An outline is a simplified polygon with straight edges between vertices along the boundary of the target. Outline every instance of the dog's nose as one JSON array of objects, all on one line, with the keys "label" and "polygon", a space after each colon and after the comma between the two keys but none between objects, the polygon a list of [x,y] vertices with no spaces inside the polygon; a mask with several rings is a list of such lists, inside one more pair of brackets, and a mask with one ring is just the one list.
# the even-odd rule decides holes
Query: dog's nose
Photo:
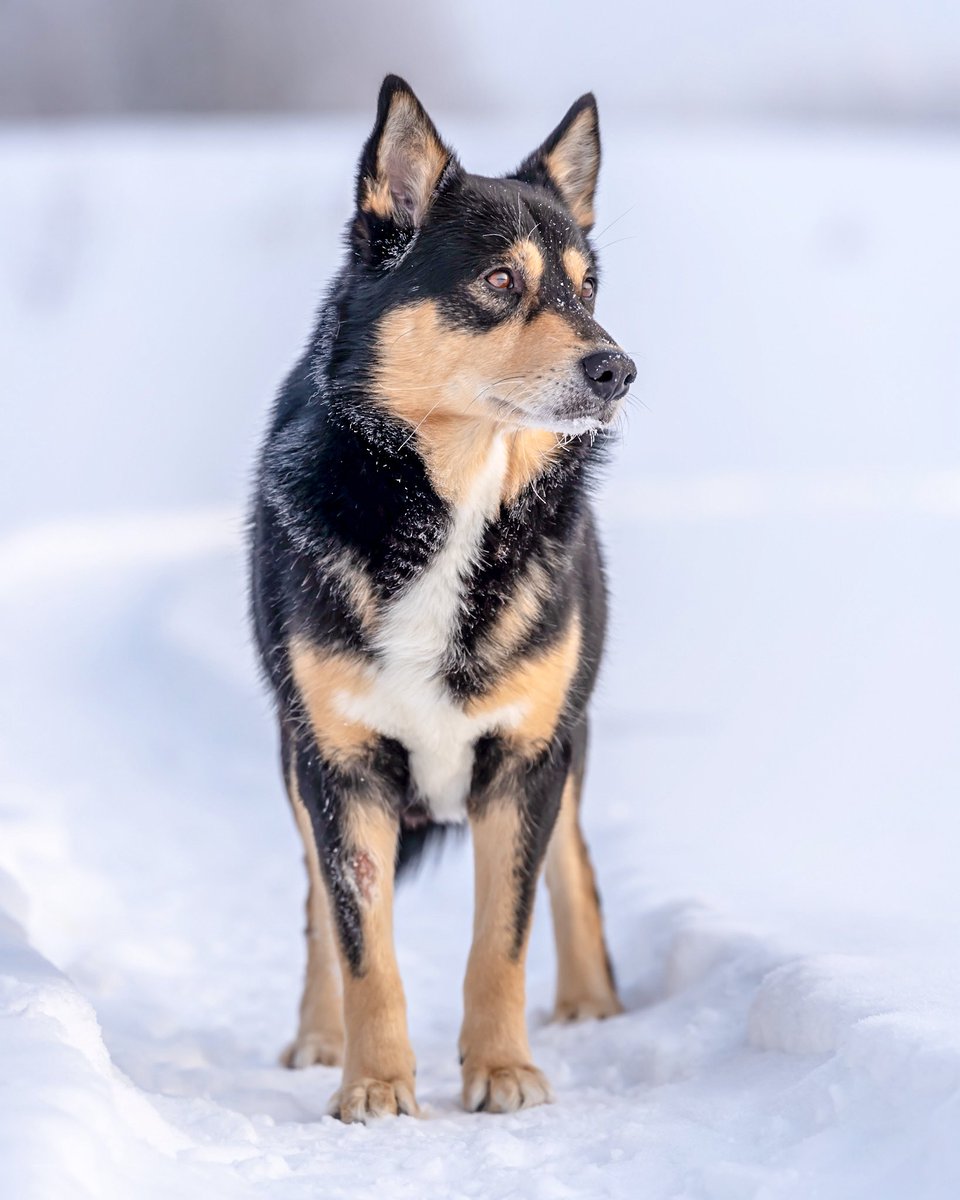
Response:
[{"label": "dog's nose", "polygon": [[590,388],[603,402],[611,402],[623,396],[636,379],[636,367],[632,359],[621,351],[604,350],[589,354],[582,359],[582,367]]}]

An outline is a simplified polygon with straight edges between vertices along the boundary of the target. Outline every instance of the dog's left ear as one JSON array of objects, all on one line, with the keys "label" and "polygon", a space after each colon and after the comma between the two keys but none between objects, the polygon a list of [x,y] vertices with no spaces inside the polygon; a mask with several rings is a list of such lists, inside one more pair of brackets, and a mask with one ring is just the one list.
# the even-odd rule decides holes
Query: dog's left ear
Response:
[{"label": "dog's left ear", "polygon": [[390,74],[384,81],[380,91],[375,126],[363,149],[357,175],[357,217],[354,227],[354,240],[361,255],[369,260],[376,259],[376,243],[391,242],[394,248],[422,224],[444,172],[453,159],[452,152],[445,146],[426,112],[406,81]]},{"label": "dog's left ear", "polygon": [[587,93],[575,102],[559,124],[538,149],[526,159],[511,177],[524,182],[546,187],[556,193],[585,232],[589,232],[594,223],[594,199],[600,163],[600,146],[597,105],[593,93]]}]

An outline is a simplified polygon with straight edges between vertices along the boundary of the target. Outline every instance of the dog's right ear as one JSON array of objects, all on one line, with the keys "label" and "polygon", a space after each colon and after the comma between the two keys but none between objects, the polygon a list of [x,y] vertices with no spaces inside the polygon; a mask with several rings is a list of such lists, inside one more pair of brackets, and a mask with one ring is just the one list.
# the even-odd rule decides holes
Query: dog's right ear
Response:
[{"label": "dog's right ear", "polygon": [[422,223],[445,172],[455,160],[451,151],[445,146],[426,112],[406,82],[397,76],[388,75],[380,90],[376,123],[361,155],[357,174],[356,215],[352,229],[353,246],[364,261],[374,264],[398,252]]}]

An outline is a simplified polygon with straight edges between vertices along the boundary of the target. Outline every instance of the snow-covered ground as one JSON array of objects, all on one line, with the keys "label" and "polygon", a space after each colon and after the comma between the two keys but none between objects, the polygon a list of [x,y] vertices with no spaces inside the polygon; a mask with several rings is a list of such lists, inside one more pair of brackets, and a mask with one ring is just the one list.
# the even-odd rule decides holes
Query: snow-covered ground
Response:
[{"label": "snow-covered ground", "polygon": [[[17,133],[0,136],[0,1005],[0,1194],[7,1200],[278,1197],[686,1197],[707,1200],[946,1200],[960,1194],[960,871],[960,142],[946,137],[761,130],[608,129],[600,243],[608,245],[600,313],[641,363],[641,385],[601,505],[614,589],[614,634],[596,709],[586,815],[628,1013],[598,1026],[547,1026],[553,963],[545,912],[534,930],[529,990],[535,1054],[555,1084],[556,1104],[505,1118],[459,1111],[455,1043],[470,916],[469,860],[462,845],[401,892],[396,923],[426,1118],[347,1128],[324,1116],[334,1071],[283,1072],[274,1058],[292,1029],[302,964],[302,868],[244,627],[241,509],[252,451],[267,400],[303,338],[320,284],[336,258],[360,126],[289,125]],[[542,130],[451,130],[472,166],[492,170],[517,160]]]}]

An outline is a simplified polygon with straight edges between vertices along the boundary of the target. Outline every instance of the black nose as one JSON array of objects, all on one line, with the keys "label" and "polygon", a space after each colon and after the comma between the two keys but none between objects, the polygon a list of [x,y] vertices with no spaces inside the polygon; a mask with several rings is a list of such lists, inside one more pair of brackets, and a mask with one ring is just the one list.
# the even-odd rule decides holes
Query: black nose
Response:
[{"label": "black nose", "polygon": [[636,378],[636,367],[632,359],[621,351],[604,350],[589,354],[582,359],[582,368],[592,391],[605,402],[610,402],[624,395]]}]

